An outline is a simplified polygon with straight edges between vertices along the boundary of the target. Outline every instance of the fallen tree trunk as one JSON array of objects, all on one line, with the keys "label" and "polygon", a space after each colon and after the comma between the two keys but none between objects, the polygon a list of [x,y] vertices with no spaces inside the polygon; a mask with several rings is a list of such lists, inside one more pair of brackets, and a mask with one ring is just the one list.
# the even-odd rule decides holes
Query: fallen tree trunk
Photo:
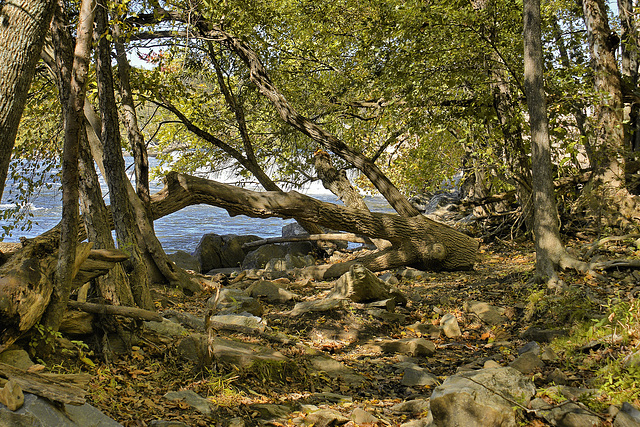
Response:
[{"label": "fallen tree trunk", "polygon": [[[54,284],[54,274],[57,257],[59,235],[56,228],[29,241],[25,246],[0,267],[0,353],[39,321],[50,300]],[[73,287],[78,287],[88,280],[104,274],[128,256],[123,252],[116,249],[110,250],[90,250],[91,243],[78,244],[74,269]]]},{"label": "fallen tree trunk", "polygon": [[408,218],[393,214],[374,213],[323,202],[296,192],[256,192],[209,180],[171,172],[165,177],[165,187],[152,197],[152,209],[154,216],[161,217],[193,204],[207,204],[224,208],[231,216],[242,215],[259,218],[277,217],[286,218],[297,217],[332,229],[364,235],[368,237],[388,240],[392,247],[359,261],[370,269],[381,270],[405,265],[434,270],[455,270],[471,268],[475,262],[478,242],[453,228],[429,219],[421,215]]}]

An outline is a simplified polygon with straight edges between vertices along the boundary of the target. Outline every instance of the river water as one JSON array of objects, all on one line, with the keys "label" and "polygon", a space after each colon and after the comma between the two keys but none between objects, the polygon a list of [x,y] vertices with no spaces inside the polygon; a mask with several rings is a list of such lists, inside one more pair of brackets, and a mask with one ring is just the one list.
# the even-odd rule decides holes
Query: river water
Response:
[{"label": "river water", "polygon": [[[251,234],[263,237],[276,237],[281,236],[282,227],[294,221],[277,218],[259,219],[240,215],[232,217],[223,209],[207,205],[193,205],[155,221],[156,235],[168,254],[180,250],[191,252],[195,249],[201,237],[207,233],[244,235]],[[33,215],[31,229],[22,232],[19,225],[10,236],[4,236],[3,242],[17,242],[22,237],[34,237],[58,224],[61,217],[61,194],[60,185],[52,181],[53,189],[42,188],[39,195],[31,200],[29,206]],[[322,187],[318,182],[301,192],[323,201],[341,204],[335,196]],[[367,196],[366,201],[372,211],[387,212],[393,211],[381,196]],[[1,211],[13,207],[10,191],[13,184],[9,179],[0,206]],[[152,192],[157,191],[162,188],[161,182],[153,183]],[[0,227],[7,225],[11,222],[0,219]],[[107,193],[107,186],[103,183],[103,194]]]}]

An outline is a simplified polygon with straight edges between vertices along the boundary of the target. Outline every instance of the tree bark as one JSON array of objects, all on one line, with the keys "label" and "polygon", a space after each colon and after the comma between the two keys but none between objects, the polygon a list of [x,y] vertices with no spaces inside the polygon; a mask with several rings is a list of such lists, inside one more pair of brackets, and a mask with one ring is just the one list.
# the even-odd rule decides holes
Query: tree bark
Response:
[{"label": "tree bark", "polygon": [[53,13],[56,0],[7,0],[0,3],[0,200],[2,197],[16,135],[36,66]]},{"label": "tree bark", "polygon": [[[79,189],[78,156],[80,141],[83,137],[85,132],[83,111],[90,52],[93,29],[95,4],[94,0],[83,0],[81,4],[77,32],[76,44],[73,54],[73,63],[71,70],[68,97],[61,100],[63,106],[64,134],[64,145],[61,180],[63,191],[62,216],[58,260],[56,270],[55,284],[44,322],[49,332],[56,332],[65,313],[76,271],[74,272],[76,252],[79,216],[78,209]],[[60,29],[68,24],[63,18],[62,5],[58,5],[55,21],[55,26]]]},{"label": "tree bark", "polygon": [[599,97],[595,110],[596,122],[594,130],[595,137],[594,146],[596,163],[592,165],[594,172],[596,194],[592,195],[602,207],[606,208],[606,200],[615,202],[624,191],[625,178],[624,159],[623,105],[622,96],[621,79],[615,55],[619,40],[609,27],[606,7],[603,0],[583,0],[582,4],[594,75],[595,90]]},{"label": "tree bark", "polygon": [[431,220],[421,215],[409,218],[389,214],[373,213],[319,201],[296,192],[256,192],[209,180],[171,172],[166,177],[165,188],[152,196],[152,210],[156,218],[164,216],[193,204],[208,204],[224,208],[232,216],[241,215],[260,218],[275,217],[288,218],[297,217],[330,228],[387,240],[392,243],[392,248],[379,252],[364,260],[366,266],[371,269],[380,270],[405,265],[413,265],[419,268],[438,270],[471,269],[475,261],[478,244],[475,240],[450,227]]},{"label": "tree bark", "polygon": [[130,276],[131,289],[136,303],[140,308],[153,309],[153,302],[150,295],[148,270],[141,251],[142,239],[137,233],[135,219],[127,187],[130,183],[125,173],[125,168],[121,145],[117,109],[114,96],[114,89],[111,65],[110,44],[105,35],[108,29],[107,22],[107,14],[108,6],[104,0],[99,0],[96,15],[96,32],[98,39],[96,62],[96,68],[100,109],[102,122],[101,139],[104,149],[104,168],[106,172],[105,178],[109,187],[111,206],[118,242],[118,247],[130,253],[130,259],[125,266]]},{"label": "tree bark", "polygon": [[536,274],[539,280],[547,281],[549,285],[554,285],[557,281],[556,269],[561,261],[569,258],[560,239],[558,214],[553,182],[547,110],[543,76],[543,61],[541,37],[541,27],[540,0],[524,0],[524,83],[530,120],[532,160],[532,184],[534,215],[534,238],[536,250]]}]

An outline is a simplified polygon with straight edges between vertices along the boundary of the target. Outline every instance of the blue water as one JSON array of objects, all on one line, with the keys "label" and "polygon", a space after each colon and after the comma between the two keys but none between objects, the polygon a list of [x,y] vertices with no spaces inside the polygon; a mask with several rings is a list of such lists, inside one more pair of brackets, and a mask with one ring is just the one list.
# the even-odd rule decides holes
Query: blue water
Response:
[{"label": "blue water", "polygon": [[[223,209],[207,205],[193,205],[154,222],[155,231],[166,252],[170,253],[180,250],[191,252],[195,249],[201,237],[206,233],[229,234],[251,234],[263,237],[274,237],[281,236],[282,227],[294,220],[285,220],[278,218],[258,219],[240,215],[232,217]],[[59,183],[52,182],[53,189],[42,188],[39,194],[30,201],[31,223],[31,230],[19,230],[27,224],[18,224],[10,236],[4,236],[3,242],[18,242],[20,237],[34,237],[58,224],[61,218],[61,192]],[[319,185],[315,185],[303,192],[308,195],[323,201],[340,204],[337,198]],[[372,211],[391,212],[391,208],[381,196],[367,196],[366,201]],[[0,211],[14,206],[10,192],[12,184],[9,180],[0,205]],[[160,182],[155,182],[151,192],[159,190],[162,186]],[[11,221],[3,221],[0,217],[0,227],[8,225]],[[106,185],[103,185],[103,195],[107,192]]]}]

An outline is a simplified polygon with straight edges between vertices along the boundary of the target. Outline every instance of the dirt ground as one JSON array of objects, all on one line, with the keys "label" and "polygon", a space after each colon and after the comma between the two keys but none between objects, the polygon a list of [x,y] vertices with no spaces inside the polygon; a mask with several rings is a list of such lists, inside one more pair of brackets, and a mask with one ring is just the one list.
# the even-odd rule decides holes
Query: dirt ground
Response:
[{"label": "dirt ground", "polygon": [[[227,425],[242,418],[246,426],[265,423],[257,404],[276,404],[290,406],[292,412],[269,425],[292,425],[305,417],[301,405],[310,404],[334,409],[346,415],[359,407],[378,417],[377,425],[398,425],[416,417],[391,411],[392,406],[405,400],[430,397],[433,387],[408,387],[401,384],[403,371],[397,365],[404,361],[410,361],[426,368],[441,381],[464,366],[480,366],[490,358],[504,367],[516,358],[518,349],[528,342],[522,335],[530,326],[568,330],[575,323],[602,313],[611,297],[635,298],[640,283],[631,271],[619,272],[599,280],[587,275],[568,273],[561,276],[570,289],[557,299],[541,285],[530,282],[534,267],[534,250],[530,244],[497,243],[481,247],[477,265],[473,271],[428,273],[421,279],[401,279],[397,287],[407,297],[406,307],[396,307],[397,320],[381,319],[372,315],[365,305],[352,303],[344,309],[288,316],[295,302],[273,305],[265,304],[264,320],[272,330],[291,338],[288,343],[274,342],[263,337],[230,332],[219,332],[223,335],[273,348],[288,357],[290,361],[278,367],[267,365],[244,369],[214,363],[201,368],[179,358],[174,343],[159,344],[143,340],[133,347],[130,354],[119,355],[107,365],[100,354],[90,352],[91,342],[85,354],[94,366],[78,357],[58,361],[57,369],[61,372],[85,371],[92,374],[87,401],[126,426],[148,426],[154,420],[178,421],[190,426]],[[427,337],[437,346],[432,357],[412,358],[406,355],[380,353],[373,344],[382,339],[395,339],[421,336],[411,325],[417,322],[437,324],[446,312],[456,315],[463,335],[453,340],[441,334],[438,338]],[[301,351],[302,347],[315,349],[350,367],[367,379],[356,386],[316,371],[306,365]],[[205,317],[207,299],[216,291],[210,287],[201,294],[188,297],[177,291],[155,289],[157,310],[178,310]],[[496,326],[488,326],[463,308],[468,301],[482,301],[505,309],[506,323]],[[168,391],[192,390],[212,402],[216,408],[211,417],[206,417],[184,402],[171,401],[163,397]],[[305,299],[321,298],[333,287],[331,283],[302,281],[286,283],[287,288]],[[598,366],[567,372],[570,386],[588,387]],[[533,377],[538,388],[548,386],[547,374],[558,367],[567,371],[567,364],[561,353],[557,361],[549,363]],[[525,425],[545,425],[540,419],[524,419]],[[584,243],[574,242],[574,247],[581,248]],[[344,396],[339,399],[327,392]]]}]

